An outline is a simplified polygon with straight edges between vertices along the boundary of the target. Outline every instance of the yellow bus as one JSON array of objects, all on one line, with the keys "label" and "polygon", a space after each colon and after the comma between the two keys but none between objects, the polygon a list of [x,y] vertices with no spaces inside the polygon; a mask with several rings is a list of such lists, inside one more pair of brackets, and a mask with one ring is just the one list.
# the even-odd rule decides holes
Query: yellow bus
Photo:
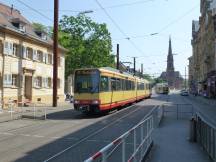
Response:
[{"label": "yellow bus", "polygon": [[93,68],[79,69],[75,71],[74,95],[74,106],[75,110],[81,111],[85,113],[91,112],[98,113],[103,111],[107,111],[124,106],[143,99],[151,97],[151,90],[150,83],[146,80],[136,77],[128,73],[122,72],[118,70],[108,67],[101,68]]}]

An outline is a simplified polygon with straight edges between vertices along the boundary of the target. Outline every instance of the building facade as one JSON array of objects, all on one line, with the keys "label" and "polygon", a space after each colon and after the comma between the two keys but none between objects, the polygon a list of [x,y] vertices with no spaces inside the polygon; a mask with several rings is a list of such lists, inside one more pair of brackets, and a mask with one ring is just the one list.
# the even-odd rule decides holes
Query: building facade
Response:
[{"label": "building facade", "polygon": [[200,10],[201,12],[201,16],[199,17],[199,21],[193,21],[192,24],[192,39],[191,43],[193,48],[193,54],[191,58],[190,59],[194,61],[189,61],[189,66],[194,69],[189,75],[191,83],[190,86],[191,91],[193,92],[204,96],[213,98],[216,97],[216,38],[215,40],[216,32],[216,0],[211,1],[207,0],[201,0]]},{"label": "building facade", "polygon": [[172,49],[171,37],[169,40],[169,44],[167,60],[167,67],[165,72],[162,72],[161,76],[159,77],[163,80],[166,81],[171,89],[180,89],[182,87],[183,79],[181,76],[179,71],[175,71],[174,65],[174,61]]},{"label": "building facade", "polygon": [[[28,20],[23,17],[19,11],[15,9],[2,4],[0,4],[0,72],[1,82],[0,86],[1,100],[2,103],[7,103],[9,99],[19,102],[26,100],[29,100],[33,102],[41,101],[43,103],[52,103],[52,86],[53,64],[53,55],[52,46],[53,42],[51,38],[43,31],[39,31],[33,28],[32,24]],[[59,46],[58,77],[58,88],[59,102],[64,101],[64,73],[65,69],[64,62],[64,55],[65,49]]]}]

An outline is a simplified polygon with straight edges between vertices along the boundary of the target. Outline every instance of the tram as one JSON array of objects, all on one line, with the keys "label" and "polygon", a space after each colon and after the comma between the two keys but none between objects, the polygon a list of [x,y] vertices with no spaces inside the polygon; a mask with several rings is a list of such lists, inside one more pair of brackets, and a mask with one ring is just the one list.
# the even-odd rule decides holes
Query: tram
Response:
[{"label": "tram", "polygon": [[74,95],[74,106],[75,110],[80,111],[86,113],[92,112],[97,113],[105,111],[109,111],[141,100],[147,98],[151,98],[151,91],[150,82],[144,79],[136,77],[128,73],[123,72],[109,67],[104,67],[102,68],[91,68],[79,69],[75,71]]},{"label": "tram", "polygon": [[169,94],[169,88],[168,83],[160,83],[156,84],[155,88],[155,92],[158,94]]}]

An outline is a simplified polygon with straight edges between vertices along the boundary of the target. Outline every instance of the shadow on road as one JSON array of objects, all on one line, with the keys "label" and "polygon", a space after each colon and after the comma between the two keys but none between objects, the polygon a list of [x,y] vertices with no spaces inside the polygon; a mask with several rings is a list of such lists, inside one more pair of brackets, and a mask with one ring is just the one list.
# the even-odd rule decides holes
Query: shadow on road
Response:
[{"label": "shadow on road", "polygon": [[[126,109],[120,113],[115,113],[102,120],[97,122],[82,129],[78,129],[72,133],[57,139],[49,140],[52,141],[31,151],[25,153],[25,156],[14,161],[17,162],[26,162],[43,161],[48,158],[65,149],[72,146],[73,148],[63,154],[63,155],[50,161],[59,161],[63,162],[66,161],[77,162],[81,162],[100,149],[105,146],[110,142],[115,139],[138,123],[144,116],[146,114],[155,106],[153,105],[149,105],[145,107],[144,105],[145,109],[140,109],[140,105],[135,107]],[[76,113],[72,118],[73,110],[69,110],[58,113],[60,112],[51,114],[47,117],[50,119],[61,120],[77,120],[84,119],[99,118],[104,116],[104,114],[98,115],[93,115],[89,116],[78,113]],[[121,117],[126,115],[130,119],[130,123],[122,120]],[[128,114],[136,109],[140,110],[136,112],[136,118]],[[85,139],[90,135],[94,135],[90,139],[89,141]],[[43,143],[43,139],[38,139],[39,144]],[[110,124],[109,129],[103,129]],[[104,130],[98,133],[97,134],[98,130]],[[119,120],[118,123],[114,121]],[[84,140],[86,142],[80,142]],[[29,141],[30,145],[32,141]],[[73,129],[73,126],[70,127]]]},{"label": "shadow on road", "polygon": [[69,110],[60,111],[47,114],[47,119],[54,120],[78,120],[85,119],[98,118],[102,117],[106,115],[105,113],[95,114],[84,114],[80,112],[78,112],[72,109],[67,109]]}]

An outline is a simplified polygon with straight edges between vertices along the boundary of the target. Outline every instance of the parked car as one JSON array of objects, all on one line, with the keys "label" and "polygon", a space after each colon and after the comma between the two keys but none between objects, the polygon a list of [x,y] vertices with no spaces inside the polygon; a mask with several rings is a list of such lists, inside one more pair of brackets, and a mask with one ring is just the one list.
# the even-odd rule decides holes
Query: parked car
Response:
[{"label": "parked car", "polygon": [[185,90],[181,90],[180,93],[181,96],[189,96],[189,92],[188,91],[184,89]]}]

